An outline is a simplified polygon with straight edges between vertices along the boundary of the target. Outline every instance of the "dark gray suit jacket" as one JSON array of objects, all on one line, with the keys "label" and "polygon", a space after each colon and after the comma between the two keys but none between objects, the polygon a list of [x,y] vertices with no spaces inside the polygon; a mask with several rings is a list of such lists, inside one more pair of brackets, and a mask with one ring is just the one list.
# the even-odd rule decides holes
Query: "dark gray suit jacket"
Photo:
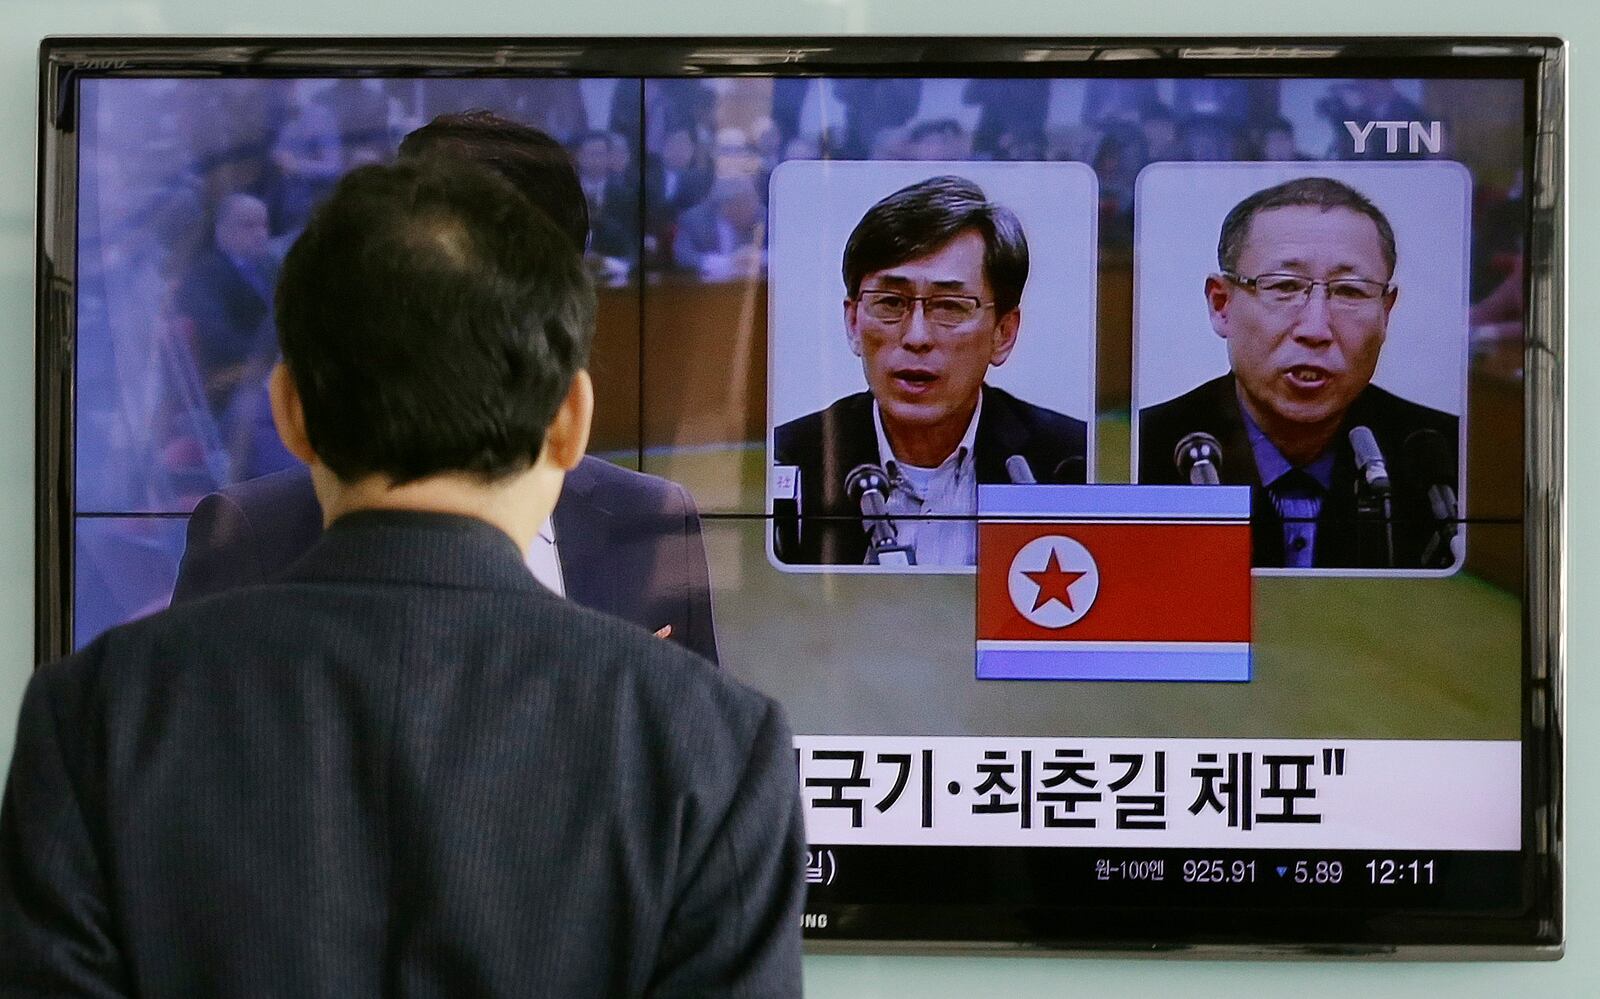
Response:
[{"label": "dark gray suit jacket", "polygon": [[282,581],[221,593],[112,630],[75,655],[37,671],[27,690],[0,821],[0,987],[3,995],[380,997],[397,996],[799,995],[804,843],[790,731],[779,707],[680,647],[551,595],[533,579],[511,539],[476,519],[433,514],[360,512],[340,519]]},{"label": "dark gray suit jacket", "polygon": [[[713,661],[718,661],[706,554],[697,509],[686,491],[674,482],[624,469],[590,456],[568,475],[552,517],[566,595],[579,604],[627,619],[652,631],[671,625],[671,639]],[[276,578],[312,546],[322,531],[322,514],[307,470],[301,466],[234,485],[204,498],[190,517],[185,548],[173,594],[174,603]]]}]

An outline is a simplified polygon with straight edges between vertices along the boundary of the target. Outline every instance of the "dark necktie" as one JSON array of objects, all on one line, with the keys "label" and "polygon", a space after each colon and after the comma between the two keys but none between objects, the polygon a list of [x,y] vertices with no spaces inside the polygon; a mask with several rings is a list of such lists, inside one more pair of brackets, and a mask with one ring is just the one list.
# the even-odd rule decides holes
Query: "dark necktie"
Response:
[{"label": "dark necktie", "polygon": [[1284,567],[1310,568],[1314,563],[1316,524],[1323,501],[1324,490],[1314,477],[1301,469],[1293,469],[1277,479],[1267,488],[1282,522],[1284,546]]}]

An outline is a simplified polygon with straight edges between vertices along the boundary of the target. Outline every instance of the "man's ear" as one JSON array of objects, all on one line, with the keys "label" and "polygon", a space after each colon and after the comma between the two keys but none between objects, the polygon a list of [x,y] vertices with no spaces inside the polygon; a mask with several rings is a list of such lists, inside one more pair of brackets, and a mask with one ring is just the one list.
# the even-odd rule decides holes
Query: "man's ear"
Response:
[{"label": "man's ear", "polygon": [[858,303],[850,299],[845,299],[843,303],[843,311],[846,335],[853,354],[858,357],[862,357],[861,339],[856,324]]},{"label": "man's ear", "polygon": [[271,370],[268,381],[269,401],[274,424],[280,439],[290,454],[309,466],[317,463],[317,457],[311,446],[306,428],[304,412],[298,390],[286,365],[280,360]]},{"label": "man's ear", "polygon": [[990,364],[996,366],[1005,363],[1014,348],[1020,326],[1020,307],[1016,307],[1000,317],[996,324],[991,353]]},{"label": "man's ear", "polygon": [[1233,284],[1223,275],[1213,273],[1206,278],[1204,288],[1210,321],[1216,335],[1227,340],[1230,334],[1228,323],[1227,308],[1235,289]]},{"label": "man's ear", "polygon": [[586,452],[593,417],[594,399],[592,381],[586,370],[580,369],[574,374],[567,393],[546,432],[542,455],[563,471],[570,471],[577,466]]}]

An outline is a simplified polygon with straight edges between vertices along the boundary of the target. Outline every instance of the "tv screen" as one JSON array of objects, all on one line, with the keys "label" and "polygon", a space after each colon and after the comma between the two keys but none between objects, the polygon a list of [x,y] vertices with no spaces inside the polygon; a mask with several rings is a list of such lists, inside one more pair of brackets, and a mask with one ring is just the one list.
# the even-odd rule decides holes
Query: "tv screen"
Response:
[{"label": "tv screen", "polygon": [[39,388],[39,659],[59,656],[122,622],[228,586],[270,583],[321,529],[304,470],[276,439],[264,382],[278,355],[272,290],[280,261],[320,201],[349,169],[415,154],[425,132],[499,122],[534,128],[567,175],[598,300],[593,458],[673,484],[671,509],[624,513],[591,470],[564,494],[605,512],[603,520],[554,519],[529,568],[555,590],[691,646],[787,708],[809,837],[805,935],[817,948],[933,945],[1559,956],[1561,950],[1560,650],[1563,48],[1555,40],[570,40],[50,39],[43,46]]}]

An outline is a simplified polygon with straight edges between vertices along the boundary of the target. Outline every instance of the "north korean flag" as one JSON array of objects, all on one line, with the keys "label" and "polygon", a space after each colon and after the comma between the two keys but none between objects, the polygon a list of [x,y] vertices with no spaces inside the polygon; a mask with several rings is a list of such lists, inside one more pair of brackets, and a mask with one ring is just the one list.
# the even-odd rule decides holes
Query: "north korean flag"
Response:
[{"label": "north korean flag", "polygon": [[976,668],[979,679],[1246,681],[1250,679],[1251,541],[1248,486],[1089,486],[997,485],[979,487]]}]

